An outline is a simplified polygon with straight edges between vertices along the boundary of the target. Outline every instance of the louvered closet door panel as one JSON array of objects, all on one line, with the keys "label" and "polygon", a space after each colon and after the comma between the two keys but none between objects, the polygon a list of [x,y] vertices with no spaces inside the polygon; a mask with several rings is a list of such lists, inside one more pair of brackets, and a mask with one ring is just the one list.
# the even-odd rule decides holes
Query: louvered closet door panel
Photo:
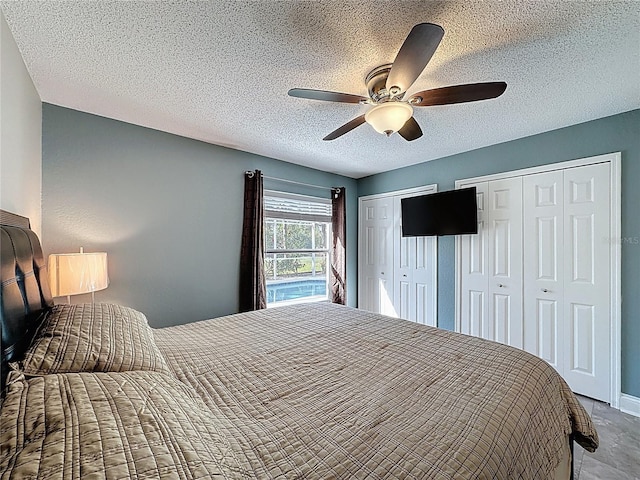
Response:
[{"label": "louvered closet door panel", "polygon": [[478,233],[473,235],[460,235],[461,257],[461,287],[460,320],[459,331],[466,334],[482,337],[484,332],[488,332],[488,280],[489,276],[488,255],[488,242],[489,234],[488,223],[489,219],[488,204],[488,182],[464,186],[467,187],[476,186],[478,214]]},{"label": "louvered closet door panel", "polygon": [[523,288],[524,322],[524,349],[544,359],[562,374],[563,356],[562,340],[564,336],[563,329],[563,253],[563,172],[559,170],[527,176],[523,177],[524,246],[524,284]]},{"label": "louvered closet door panel", "polygon": [[374,312],[393,316],[397,316],[393,303],[393,198],[388,198],[362,200],[360,207],[360,217],[361,221],[360,238],[360,281],[364,284],[359,286],[360,292],[359,307]]},{"label": "louvered closet door panel", "polygon": [[489,267],[488,290],[488,321],[482,335],[482,337],[523,349],[522,294],[522,176],[489,182],[488,197],[489,214],[488,263]]},{"label": "louvered closet door panel", "polygon": [[564,268],[564,317],[565,339],[562,346],[565,352],[563,376],[574,390],[587,396],[608,402],[610,398],[610,320],[610,270],[609,247],[610,203],[610,165],[606,163],[568,169],[564,173],[564,213],[565,251],[563,260]]}]

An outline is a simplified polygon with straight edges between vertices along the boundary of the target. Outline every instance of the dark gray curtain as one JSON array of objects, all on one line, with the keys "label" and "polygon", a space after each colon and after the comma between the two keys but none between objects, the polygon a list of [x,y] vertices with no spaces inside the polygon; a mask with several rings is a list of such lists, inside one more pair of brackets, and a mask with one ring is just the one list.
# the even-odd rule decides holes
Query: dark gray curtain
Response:
[{"label": "dark gray curtain", "polygon": [[330,279],[331,291],[331,299],[333,303],[346,304],[346,202],[345,187],[332,188],[332,235],[333,239],[331,249],[331,275]]},{"label": "dark gray curtain", "polygon": [[244,205],[243,227],[241,248],[240,271],[240,281],[239,310],[243,312],[266,308],[266,284],[264,268],[263,206],[263,181],[261,171],[256,169],[255,172],[245,172]]}]

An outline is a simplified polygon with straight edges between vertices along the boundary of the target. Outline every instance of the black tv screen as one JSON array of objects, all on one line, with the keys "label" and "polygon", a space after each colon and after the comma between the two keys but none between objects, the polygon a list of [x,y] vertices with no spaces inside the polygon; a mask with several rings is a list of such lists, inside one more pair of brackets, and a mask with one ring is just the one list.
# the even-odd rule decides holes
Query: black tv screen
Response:
[{"label": "black tv screen", "polygon": [[467,188],[401,199],[402,231],[402,237],[421,236],[434,236],[464,234],[474,234],[478,232],[476,193],[476,187]]}]

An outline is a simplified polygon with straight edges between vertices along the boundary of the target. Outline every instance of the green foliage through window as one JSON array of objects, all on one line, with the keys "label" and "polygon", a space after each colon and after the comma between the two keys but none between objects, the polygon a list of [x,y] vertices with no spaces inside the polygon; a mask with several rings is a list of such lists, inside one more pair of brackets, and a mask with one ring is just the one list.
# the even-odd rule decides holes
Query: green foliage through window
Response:
[{"label": "green foliage through window", "polygon": [[265,270],[268,288],[270,284],[280,284],[287,281],[297,281],[306,279],[323,280],[327,279],[328,252],[330,228],[330,223],[322,222],[286,219],[266,218],[264,229],[265,259]]}]

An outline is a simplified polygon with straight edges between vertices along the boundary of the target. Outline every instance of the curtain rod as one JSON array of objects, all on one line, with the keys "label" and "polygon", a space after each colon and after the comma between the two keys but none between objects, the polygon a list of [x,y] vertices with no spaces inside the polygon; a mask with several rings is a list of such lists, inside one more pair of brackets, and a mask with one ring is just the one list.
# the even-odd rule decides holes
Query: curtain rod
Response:
[{"label": "curtain rod", "polygon": [[[277,181],[308,187],[320,189],[331,190],[331,191],[338,190],[339,192],[340,188],[338,187],[328,187],[310,184],[300,182],[291,180],[274,177],[266,176],[263,173],[261,178]],[[244,172],[250,179],[255,175],[255,171],[246,171]]]}]

